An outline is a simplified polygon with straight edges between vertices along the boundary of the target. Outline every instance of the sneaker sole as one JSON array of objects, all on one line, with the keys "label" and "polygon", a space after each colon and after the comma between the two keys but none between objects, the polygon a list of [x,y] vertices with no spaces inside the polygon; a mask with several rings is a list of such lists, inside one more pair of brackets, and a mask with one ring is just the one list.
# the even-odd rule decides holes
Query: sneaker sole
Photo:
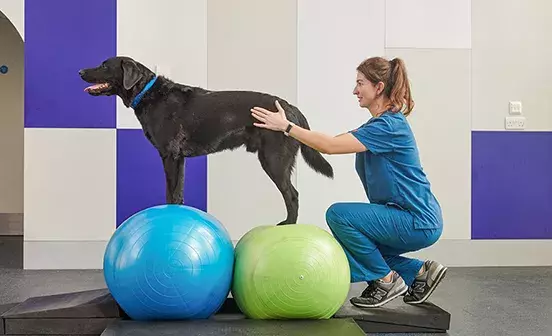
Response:
[{"label": "sneaker sole", "polygon": [[405,300],[405,303],[412,304],[419,304],[424,303],[435,290],[438,286],[444,277],[448,269],[447,267],[444,267],[439,273],[435,282],[426,295],[423,296],[422,299],[416,301],[412,301],[406,302]]},{"label": "sneaker sole", "polygon": [[404,294],[408,291],[408,286],[404,286],[403,290],[402,290],[394,295],[381,302],[374,305],[368,305],[360,303],[354,303],[351,299],[351,304],[357,307],[362,308],[377,308],[382,306]]}]

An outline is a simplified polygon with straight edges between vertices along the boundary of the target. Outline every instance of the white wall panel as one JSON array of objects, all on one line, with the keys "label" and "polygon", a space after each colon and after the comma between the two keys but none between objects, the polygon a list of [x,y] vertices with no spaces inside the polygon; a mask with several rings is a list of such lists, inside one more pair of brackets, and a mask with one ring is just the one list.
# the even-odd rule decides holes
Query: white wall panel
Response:
[{"label": "white wall panel", "polygon": [[[470,108],[470,50],[454,50],[416,49],[400,50],[396,49],[386,51],[389,58],[400,57],[405,61],[411,82],[411,86],[415,107],[408,119],[415,134],[423,167],[432,185],[432,189],[441,204],[445,223],[442,238],[449,239],[471,239],[471,117]],[[437,69],[449,69],[446,71],[434,71]]]},{"label": "white wall panel", "polygon": [[24,6],[25,0],[0,0],[0,10],[11,22],[18,32],[24,41],[24,27],[25,29],[24,20],[25,16],[24,11]]},{"label": "white wall panel", "polygon": [[[262,1],[253,0],[209,0],[208,13],[208,74],[209,90],[251,90],[265,92],[280,96],[292,103],[296,102],[297,91],[296,70],[296,15],[297,5],[296,0]],[[237,240],[253,227],[265,224],[276,224],[286,218],[286,209],[281,194],[262,168],[256,154],[248,153],[243,147],[236,150],[213,154],[208,157],[208,211],[222,221],[229,231],[233,239]]]},{"label": "white wall panel", "polygon": [[386,48],[471,48],[471,0],[386,0]]},{"label": "white wall panel", "polygon": [[542,1],[510,0],[506,6],[503,0],[481,0],[473,2],[473,44],[472,55],[473,69],[472,88],[473,100],[472,104],[473,122],[472,126],[474,130],[504,130],[505,118],[509,112],[509,101],[522,101],[523,113],[526,118],[526,131],[552,131],[552,86],[550,78],[552,71],[552,23],[550,19],[552,11],[552,1]]},{"label": "white wall panel", "polygon": [[[334,1],[300,0],[298,8],[298,106],[307,117],[312,129],[334,135],[356,128],[370,118],[369,111],[358,107],[358,103],[352,92],[355,85],[357,65],[366,58],[374,56],[384,56],[384,0],[349,0],[341,2]],[[297,176],[300,203],[299,222],[313,224],[326,228],[325,215],[326,210],[333,202],[350,201],[366,201],[366,196],[354,168],[354,155],[325,156],[334,167],[335,178],[331,180],[311,170],[300,157]]]},{"label": "white wall panel", "polygon": [[24,223],[25,241],[104,241],[109,239],[115,228],[116,204],[116,129],[48,129],[32,128],[25,130],[25,167],[24,204],[25,208]]},{"label": "white wall panel", "polygon": [[[117,55],[129,56],[144,64],[152,70],[173,80],[191,85],[207,86],[207,40],[206,35],[207,13],[207,0],[181,0],[177,1],[167,0],[152,1],[148,0],[117,0]],[[118,128],[141,128],[131,108],[126,108],[119,98],[117,104],[117,122]]]}]

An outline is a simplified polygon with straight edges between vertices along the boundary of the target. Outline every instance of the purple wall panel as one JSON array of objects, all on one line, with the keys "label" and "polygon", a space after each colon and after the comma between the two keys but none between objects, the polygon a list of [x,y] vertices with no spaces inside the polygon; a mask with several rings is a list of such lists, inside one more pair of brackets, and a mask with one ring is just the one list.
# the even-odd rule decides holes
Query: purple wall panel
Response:
[{"label": "purple wall panel", "polygon": [[552,164],[552,132],[493,132],[478,131],[472,133],[472,239],[552,239]]},{"label": "purple wall panel", "polygon": [[116,97],[91,97],[82,90],[88,85],[79,78],[78,71],[82,68],[98,65],[106,58],[116,55],[116,36],[117,32],[116,13],[116,0],[77,1],[73,0],[25,0],[25,127],[72,128],[116,128]]},{"label": "purple wall panel", "polygon": [[[118,129],[117,134],[117,227],[126,219],[138,211],[154,205],[165,204],[165,180],[162,162],[156,150],[145,137],[141,129]],[[185,169],[184,194],[185,204],[206,211],[207,199],[207,157],[198,157],[187,159]]]}]

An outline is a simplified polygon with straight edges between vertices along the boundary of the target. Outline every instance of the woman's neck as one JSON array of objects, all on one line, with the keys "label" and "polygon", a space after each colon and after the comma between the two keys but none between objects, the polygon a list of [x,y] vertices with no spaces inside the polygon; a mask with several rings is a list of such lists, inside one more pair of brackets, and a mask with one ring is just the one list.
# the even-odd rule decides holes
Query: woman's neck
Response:
[{"label": "woman's neck", "polygon": [[380,100],[376,101],[372,104],[368,108],[370,112],[373,117],[378,117],[384,113],[389,109],[389,102],[391,102],[388,99],[384,100]]}]

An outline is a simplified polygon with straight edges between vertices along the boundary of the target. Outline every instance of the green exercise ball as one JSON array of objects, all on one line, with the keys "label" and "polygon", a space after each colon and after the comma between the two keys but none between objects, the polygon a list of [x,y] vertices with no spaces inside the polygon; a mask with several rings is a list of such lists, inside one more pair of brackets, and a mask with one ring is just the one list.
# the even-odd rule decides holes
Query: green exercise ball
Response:
[{"label": "green exercise ball", "polygon": [[246,233],[238,242],[235,248],[235,264],[232,288],[232,295],[241,311],[249,318],[256,319],[327,319],[333,316],[346,300],[350,285],[350,270],[347,258],[341,246],[330,233],[314,225],[291,224],[276,226],[259,226]]}]

